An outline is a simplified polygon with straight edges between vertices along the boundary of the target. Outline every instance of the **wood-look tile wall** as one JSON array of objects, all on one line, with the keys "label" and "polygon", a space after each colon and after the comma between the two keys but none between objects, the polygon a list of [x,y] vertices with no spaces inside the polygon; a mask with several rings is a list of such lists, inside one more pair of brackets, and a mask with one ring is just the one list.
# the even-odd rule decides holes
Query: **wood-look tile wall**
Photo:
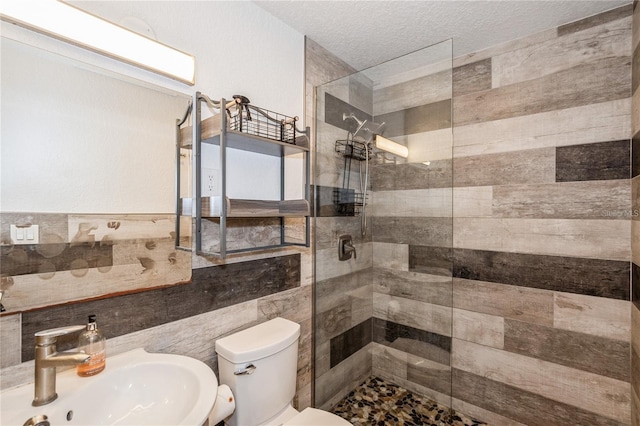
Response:
[{"label": "wood-look tile wall", "polygon": [[[410,141],[415,134],[435,139],[432,164],[377,164],[372,170],[373,267],[338,268],[340,273],[333,272],[326,290],[315,293],[324,310],[319,318],[319,350],[317,383],[324,403],[338,400],[353,376],[343,379],[347,367],[358,365],[358,374],[364,374],[371,350],[370,371],[492,424],[527,425],[573,424],[632,424],[631,404],[640,401],[637,372],[638,342],[630,333],[640,321],[640,311],[630,306],[630,284],[632,251],[629,236],[640,242],[637,212],[639,188],[636,176],[640,161],[635,150],[630,162],[631,136],[640,128],[636,72],[632,81],[631,63],[637,63],[638,29],[632,34],[632,7],[627,6],[454,60],[453,73],[453,159],[443,156],[442,130],[447,124],[440,114],[448,97],[427,87],[428,82],[447,80],[442,74],[421,77],[414,92],[408,91],[409,83],[374,90],[373,120],[384,115],[394,136]],[[338,134],[325,126],[320,130],[318,150],[326,153]],[[368,291],[374,292],[369,318],[365,300]],[[341,233],[341,227],[322,232],[323,239]],[[336,170],[321,173],[322,177],[337,179]],[[371,343],[366,345],[368,323],[372,322]],[[328,299],[321,299],[331,288],[337,289]],[[432,113],[424,119],[418,112],[428,110]],[[317,263],[320,272],[327,264]]]},{"label": "wood-look tile wall", "polygon": [[[631,424],[630,361],[632,321],[630,299],[632,208],[631,162],[632,6],[628,5],[590,18],[454,60],[454,70],[465,66],[465,73],[454,72],[454,179],[452,388],[454,408],[494,424],[548,425],[553,424],[616,425]],[[478,77],[468,69],[477,63]],[[455,90],[458,83],[464,86],[463,94]],[[468,82],[455,81],[457,75]]]},{"label": "wood-look tile wall", "polygon": [[631,422],[633,426],[640,426],[640,284],[640,237],[638,233],[640,229],[640,120],[640,92],[639,88],[640,84],[640,2],[636,0],[633,2],[632,35],[632,108],[632,149],[631,212],[632,224],[631,241],[632,249],[631,298],[632,302],[631,339]]}]

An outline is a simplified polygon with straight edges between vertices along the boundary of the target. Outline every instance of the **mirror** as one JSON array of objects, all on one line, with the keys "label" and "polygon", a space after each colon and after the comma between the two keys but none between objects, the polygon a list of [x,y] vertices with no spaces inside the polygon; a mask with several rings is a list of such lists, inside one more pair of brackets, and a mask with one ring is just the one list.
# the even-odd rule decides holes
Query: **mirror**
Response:
[{"label": "mirror", "polygon": [[190,100],[189,96],[119,75],[28,45],[2,37],[1,85],[0,206],[2,244],[0,261],[1,289],[5,291],[2,303],[9,313],[72,301],[188,281],[191,273],[190,253],[176,251],[174,244],[175,226],[176,120],[183,117]]}]

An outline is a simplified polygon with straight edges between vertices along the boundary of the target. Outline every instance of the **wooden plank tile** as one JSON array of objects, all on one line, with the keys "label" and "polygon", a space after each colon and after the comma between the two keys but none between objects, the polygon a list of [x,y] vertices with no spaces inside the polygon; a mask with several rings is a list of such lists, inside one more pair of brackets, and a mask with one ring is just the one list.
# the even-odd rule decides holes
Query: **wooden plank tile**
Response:
[{"label": "wooden plank tile", "polygon": [[631,116],[631,101],[628,97],[619,100],[587,105],[492,121],[454,127],[454,157],[459,157],[551,147],[573,145],[578,142],[587,143],[630,138]]},{"label": "wooden plank tile", "polygon": [[553,293],[545,290],[486,282],[454,278],[453,285],[454,308],[477,312],[534,323],[548,325],[553,325],[554,305]]},{"label": "wooden plank tile", "polygon": [[631,32],[631,18],[630,13],[620,14],[610,21],[602,22],[578,32],[570,33],[499,55],[493,58],[493,88],[513,84],[551,74],[577,66],[589,61],[616,56],[629,56],[629,39]]},{"label": "wooden plank tile", "polygon": [[419,246],[411,245],[409,248],[409,270],[415,272],[446,276],[449,277],[452,275],[453,262],[452,253],[452,248],[448,247],[441,247]]},{"label": "wooden plank tile", "polygon": [[408,163],[421,163],[427,161],[432,162],[438,160],[447,160],[452,158],[453,135],[451,128],[446,128],[403,136],[394,137],[393,140],[408,147],[409,152],[406,161]]},{"label": "wooden plank tile", "polygon": [[[482,377],[490,377],[495,381],[529,393],[533,393],[551,400],[579,408],[583,411],[611,419],[624,424],[630,421],[630,406],[629,383],[545,361],[488,347],[453,338],[452,367]],[[459,395],[455,393],[456,398],[465,399]]]},{"label": "wooden plank tile", "polygon": [[487,58],[479,61],[459,66],[453,69],[453,97],[484,90],[491,89],[492,85],[492,58]]},{"label": "wooden plank tile", "polygon": [[[315,308],[317,313],[321,313],[339,305],[344,304],[345,300],[352,297],[362,292],[371,291],[372,287],[372,278],[373,274],[370,269],[365,269],[354,273],[330,278],[316,282],[315,289],[315,298],[316,296]],[[369,304],[371,304],[371,298],[369,298]]]},{"label": "wooden plank tile", "polygon": [[631,256],[629,238],[631,224],[629,220],[583,219],[539,219],[517,218],[455,218],[453,224],[455,231],[453,244],[455,248],[463,248],[480,250],[526,253],[540,255],[583,257],[621,261],[628,261]]},{"label": "wooden plank tile", "polygon": [[500,426],[526,426],[524,424],[500,415],[498,414],[454,397],[452,400],[452,408],[455,410],[480,421],[483,421],[491,425]]},{"label": "wooden plank tile", "polygon": [[392,137],[412,134],[448,128],[452,127],[451,110],[451,99],[445,99],[445,100],[434,102],[397,111],[381,114],[375,116],[375,122],[380,123],[387,123],[383,134],[387,137]]},{"label": "wooden plank tile", "polygon": [[[596,413],[531,392],[490,379],[493,375],[483,377],[456,368],[452,370],[453,379],[453,392],[454,400],[461,400],[479,407],[487,413],[494,413],[498,416],[496,425],[514,425],[545,426],[559,424],[584,425],[623,426],[626,422],[603,417]],[[481,419],[490,421],[489,417]]]},{"label": "wooden plank tile", "polygon": [[633,30],[632,41],[632,45],[634,49],[640,42],[640,14],[637,7],[637,2],[638,1],[634,0],[633,5],[633,19],[632,17],[633,22],[632,26]]},{"label": "wooden plank tile", "polygon": [[371,217],[373,234],[377,242],[384,242],[415,245],[420,245],[450,247],[452,242],[452,218],[414,217]]},{"label": "wooden plank tile", "polygon": [[21,345],[21,314],[13,314],[0,317],[0,342],[3,342],[0,346],[0,368],[3,369],[10,366],[20,364],[21,360],[21,353],[20,349]]},{"label": "wooden plank tile", "polygon": [[635,46],[632,57],[632,94],[636,91],[640,85],[640,44]]},{"label": "wooden plank tile", "polygon": [[475,186],[473,187],[459,187],[453,188],[453,215],[455,218],[470,217],[489,217],[493,216],[493,193],[494,187],[490,186]]},{"label": "wooden plank tile", "polygon": [[486,186],[491,185],[550,183],[555,181],[555,150],[551,148],[544,148],[531,150],[455,158],[453,164],[454,187]]},{"label": "wooden plank tile", "polygon": [[632,104],[631,125],[631,134],[637,134],[640,130],[640,91],[636,90],[633,94],[632,99]]},{"label": "wooden plank tile", "polygon": [[406,379],[407,375],[407,359],[409,355],[406,352],[398,350],[376,343],[372,343],[372,375],[377,376],[385,375],[386,376],[392,375]]},{"label": "wooden plank tile", "polygon": [[357,253],[357,259],[353,258],[347,261],[338,261],[337,248],[329,248],[317,250],[315,254],[316,268],[316,279],[319,281],[348,274],[372,267],[372,260],[373,254],[371,242],[366,242],[356,245]]},{"label": "wooden plank tile", "polygon": [[484,345],[502,349],[504,345],[505,321],[504,317],[491,315],[459,309],[453,309],[453,337],[458,339],[465,340]]},{"label": "wooden plank tile", "polygon": [[343,77],[357,71],[355,69],[340,59],[309,37],[305,37],[305,80],[314,86],[318,86],[323,84]]},{"label": "wooden plank tile", "polygon": [[340,363],[367,345],[372,342],[372,322],[370,317],[369,319],[330,339],[330,368],[333,368]]},{"label": "wooden plank tile", "polygon": [[[640,330],[640,309],[637,305],[633,304],[631,306],[631,327],[634,331],[636,330]],[[630,336],[632,346],[634,350],[638,353],[640,353],[640,335],[637,333],[631,333],[631,338]]]},{"label": "wooden plank tile", "polygon": [[97,314],[102,331],[107,339],[139,330],[152,327],[229,306],[300,286],[300,255],[289,255],[222,266],[194,269],[192,283],[68,305],[56,306],[22,314],[22,362],[33,359],[34,333],[43,329],[59,327],[74,323],[83,323],[89,314]]},{"label": "wooden plank tile", "polygon": [[316,379],[316,388],[314,405],[319,408],[324,410],[328,410],[370,375],[372,362],[371,349],[367,346],[354,354],[338,365]]},{"label": "wooden plank tile", "polygon": [[371,186],[374,191],[397,190],[427,189],[432,188],[451,188],[453,180],[453,168],[451,159],[433,161],[428,165],[421,163],[397,164],[383,164],[371,166]]},{"label": "wooden plank tile", "polygon": [[363,237],[361,234],[361,217],[342,217],[314,217],[315,227],[315,236],[314,240],[316,249],[322,249],[333,248],[337,250],[338,239],[340,235],[346,234],[352,236],[354,244],[358,245],[367,242],[371,242],[371,233],[369,232]]},{"label": "wooden plank tile", "polygon": [[628,57],[614,57],[593,61],[565,70],[536,79],[516,84],[461,96],[454,98],[454,126],[459,126],[488,121],[515,117],[621,99],[628,97],[630,85],[630,62]]},{"label": "wooden plank tile", "polygon": [[556,147],[556,182],[620,179],[630,179],[630,141],[626,139],[618,141],[604,142],[560,147]]},{"label": "wooden plank tile", "polygon": [[633,262],[631,264],[631,302],[636,306],[640,306],[640,266]]},{"label": "wooden plank tile", "polygon": [[376,191],[371,194],[371,207],[370,211],[372,215],[380,217],[396,216],[411,217],[452,217],[452,188],[434,188],[432,189],[420,189],[385,191]]},{"label": "wooden plank tile", "polygon": [[325,114],[324,121],[327,123],[344,130],[347,131],[355,132],[358,126],[355,120],[343,120],[343,114],[353,114],[360,120],[373,120],[370,114],[358,108],[357,108],[329,93],[325,93]]},{"label": "wooden plank tile", "polygon": [[395,296],[391,296],[379,293],[374,293],[373,298],[373,315],[377,318],[393,322],[402,325],[438,334],[444,336],[451,336],[452,319],[452,311],[450,307],[423,302]]},{"label": "wooden plank tile", "polygon": [[390,269],[398,271],[408,271],[409,267],[409,246],[405,244],[395,244],[391,243],[373,242],[373,263],[376,268]]},{"label": "wooden plank tile", "polygon": [[446,70],[430,74],[396,84],[380,88],[376,88],[373,92],[373,114],[377,121],[378,116],[391,112],[398,111],[444,100],[451,99],[452,91],[451,70]]},{"label": "wooden plank tile", "polygon": [[544,326],[506,319],[504,325],[504,350],[536,358],[623,381],[629,381],[629,357],[630,343],[626,342]]},{"label": "wooden plank tile", "polygon": [[564,25],[558,26],[558,36],[563,36],[597,26],[603,25],[605,23],[625,18],[630,16],[632,12],[632,5],[629,4],[601,13],[579,20]]},{"label": "wooden plank tile", "polygon": [[407,380],[416,383],[420,385],[434,390],[445,395],[450,395],[451,391],[451,369],[449,365],[442,364],[409,354],[407,361]]},{"label": "wooden plank tile", "polygon": [[629,279],[630,269],[629,262],[569,257],[537,255],[461,249],[454,248],[454,277],[534,288],[610,298],[629,301]]},{"label": "wooden plank tile", "polygon": [[636,351],[632,348],[631,353],[630,367],[631,373],[631,385],[633,390],[636,394],[640,394],[640,357]]},{"label": "wooden plank tile", "polygon": [[450,277],[426,274],[374,267],[373,274],[373,291],[376,293],[385,294],[391,296],[401,297],[443,306],[451,306],[452,300],[452,283]]},{"label": "wooden plank tile", "polygon": [[348,78],[349,97],[348,100],[350,104],[360,109],[361,110],[369,112],[373,114],[374,99],[373,86],[373,81],[363,73],[353,73]]},{"label": "wooden plank tile", "polygon": [[629,200],[631,196],[631,186],[629,180],[569,182],[553,184],[521,185],[504,185],[493,187],[493,216],[509,218],[541,218],[590,219],[623,219],[629,208]]},{"label": "wooden plank tile", "polygon": [[555,292],[554,297],[553,326],[556,328],[628,342],[630,338],[631,327],[630,320],[630,303],[626,300],[621,300],[567,293]]},{"label": "wooden plank tile", "polygon": [[434,361],[444,364],[449,365],[450,359],[451,338],[449,337],[392,322],[373,317],[373,338],[374,342],[402,351]]},{"label": "wooden plank tile", "polygon": [[631,178],[634,178],[640,175],[640,132],[634,135],[632,139],[631,146]]}]

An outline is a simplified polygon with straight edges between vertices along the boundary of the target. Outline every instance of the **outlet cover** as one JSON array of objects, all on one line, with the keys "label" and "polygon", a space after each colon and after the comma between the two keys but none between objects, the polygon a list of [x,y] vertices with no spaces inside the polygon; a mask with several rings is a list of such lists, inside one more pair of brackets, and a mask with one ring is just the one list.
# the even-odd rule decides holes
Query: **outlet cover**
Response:
[{"label": "outlet cover", "polygon": [[39,225],[30,225],[20,226],[12,224],[11,223],[10,228],[11,239],[14,245],[39,244]]}]

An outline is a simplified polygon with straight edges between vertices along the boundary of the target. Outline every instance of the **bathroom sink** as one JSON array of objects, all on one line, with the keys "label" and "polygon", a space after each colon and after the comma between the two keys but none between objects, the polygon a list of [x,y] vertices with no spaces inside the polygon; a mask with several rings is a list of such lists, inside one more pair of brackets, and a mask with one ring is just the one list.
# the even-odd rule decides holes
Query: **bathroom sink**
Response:
[{"label": "bathroom sink", "polygon": [[[57,400],[38,408],[31,405],[33,398],[33,383],[0,392],[0,424],[7,426],[22,426],[31,419],[46,416],[51,426],[72,425],[190,425],[199,426],[205,423],[214,404],[218,387],[217,377],[206,364],[187,356],[148,353],[142,349],[137,349],[107,358],[106,370],[96,376],[84,378],[78,377],[74,368],[57,374]],[[38,421],[30,423],[36,425]]]}]

